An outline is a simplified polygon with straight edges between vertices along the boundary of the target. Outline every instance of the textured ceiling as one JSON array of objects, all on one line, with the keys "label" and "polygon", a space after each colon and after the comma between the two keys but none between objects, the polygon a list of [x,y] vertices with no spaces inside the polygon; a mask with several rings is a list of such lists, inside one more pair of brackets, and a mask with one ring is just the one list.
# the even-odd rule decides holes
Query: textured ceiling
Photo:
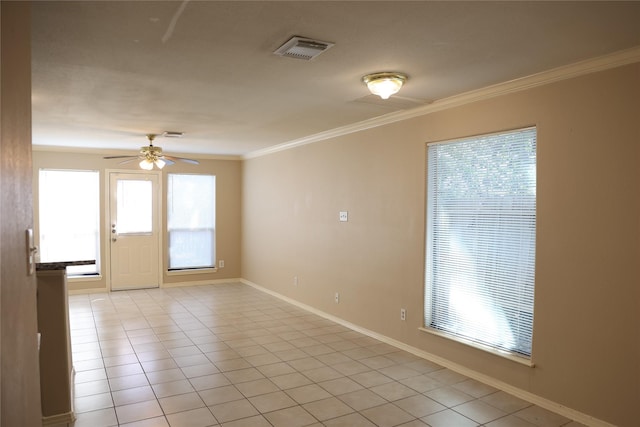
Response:
[{"label": "textured ceiling", "polygon": [[[154,1],[48,1],[32,3],[33,144],[43,146],[98,148],[108,152],[137,149],[145,143],[145,134],[166,131],[185,131],[183,139],[158,139],[165,152],[237,156],[473,90],[640,45],[640,2],[555,2],[309,1]],[[360,79],[366,73],[397,70],[408,74],[409,80],[396,99],[386,103],[369,94]],[[312,62],[276,56],[272,52],[294,35],[336,43]]]}]

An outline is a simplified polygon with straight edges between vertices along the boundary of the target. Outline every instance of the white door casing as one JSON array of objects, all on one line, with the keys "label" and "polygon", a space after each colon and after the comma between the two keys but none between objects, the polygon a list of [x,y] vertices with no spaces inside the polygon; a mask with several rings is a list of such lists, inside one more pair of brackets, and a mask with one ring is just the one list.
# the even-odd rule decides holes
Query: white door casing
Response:
[{"label": "white door casing", "polygon": [[159,287],[160,275],[160,203],[159,190],[160,174],[152,172],[109,172],[109,203],[110,209],[109,222],[110,260],[110,287],[112,291],[119,290]]}]

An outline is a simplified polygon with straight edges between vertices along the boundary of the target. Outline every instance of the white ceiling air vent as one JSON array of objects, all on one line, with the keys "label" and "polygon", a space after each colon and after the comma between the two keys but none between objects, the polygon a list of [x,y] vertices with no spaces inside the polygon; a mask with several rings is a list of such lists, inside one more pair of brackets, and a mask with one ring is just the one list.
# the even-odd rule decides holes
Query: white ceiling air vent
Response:
[{"label": "white ceiling air vent", "polygon": [[162,135],[165,137],[174,138],[178,138],[182,137],[184,133],[183,132],[171,131],[164,131]]},{"label": "white ceiling air vent", "polygon": [[273,52],[278,55],[310,61],[334,45],[334,43],[319,41],[307,38],[295,36]]}]

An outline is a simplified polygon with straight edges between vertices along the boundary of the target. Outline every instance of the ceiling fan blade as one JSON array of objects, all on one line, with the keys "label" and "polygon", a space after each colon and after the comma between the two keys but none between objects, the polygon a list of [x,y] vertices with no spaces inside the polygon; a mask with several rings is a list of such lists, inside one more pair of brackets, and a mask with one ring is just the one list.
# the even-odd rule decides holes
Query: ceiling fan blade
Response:
[{"label": "ceiling fan blade", "polygon": [[171,160],[175,162],[176,160],[196,165],[200,163],[197,160],[179,157],[171,156],[166,156],[165,154],[164,158],[167,159]]},{"label": "ceiling fan blade", "polygon": [[119,155],[117,156],[106,156],[102,158],[105,159],[110,159],[127,158],[133,158],[133,159],[137,158],[137,156],[125,155]]},{"label": "ceiling fan blade", "polygon": [[166,162],[166,165],[170,165],[168,166],[175,164],[175,161],[174,161],[170,159],[166,157],[168,156],[163,156],[160,158]]},{"label": "ceiling fan blade", "polygon": [[138,157],[134,157],[120,162],[117,164],[127,164],[138,160]]}]

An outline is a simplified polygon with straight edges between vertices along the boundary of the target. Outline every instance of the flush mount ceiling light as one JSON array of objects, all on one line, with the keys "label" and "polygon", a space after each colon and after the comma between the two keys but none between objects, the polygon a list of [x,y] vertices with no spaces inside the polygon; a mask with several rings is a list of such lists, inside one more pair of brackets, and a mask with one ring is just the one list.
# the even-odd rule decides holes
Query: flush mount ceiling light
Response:
[{"label": "flush mount ceiling light", "polygon": [[382,72],[365,75],[362,80],[368,87],[372,94],[380,96],[383,99],[387,99],[392,95],[398,92],[406,81],[408,77],[404,74],[395,72]]}]

